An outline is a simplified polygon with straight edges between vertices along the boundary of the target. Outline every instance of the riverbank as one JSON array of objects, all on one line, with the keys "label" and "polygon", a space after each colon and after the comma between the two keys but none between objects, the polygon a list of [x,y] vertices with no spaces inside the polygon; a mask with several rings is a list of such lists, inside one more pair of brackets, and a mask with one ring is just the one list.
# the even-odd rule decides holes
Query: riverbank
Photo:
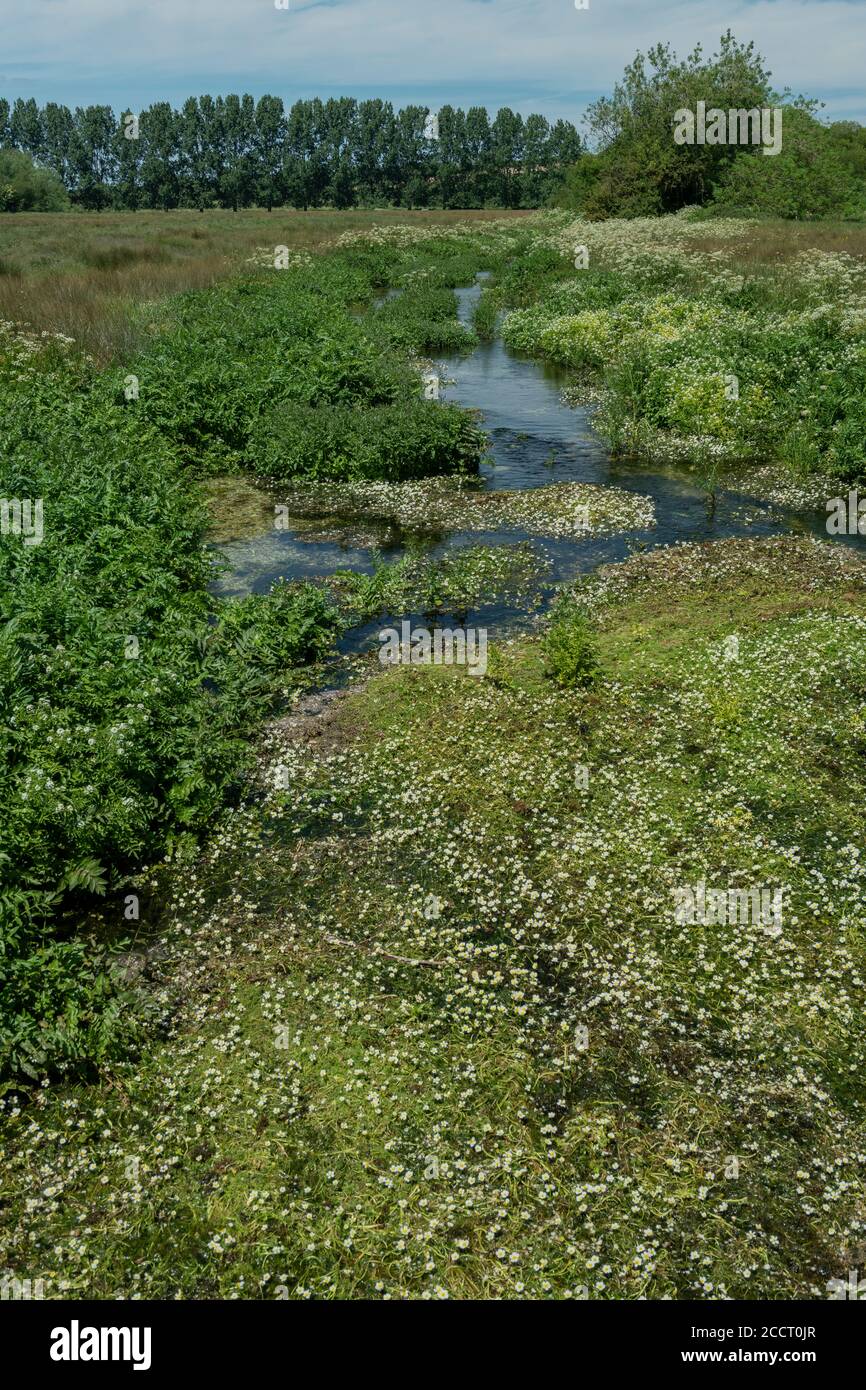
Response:
[{"label": "riverbank", "polygon": [[[498,303],[518,303],[503,324],[504,341],[513,349],[536,354],[583,374],[600,403],[594,423],[615,452],[655,462],[688,462],[711,491],[730,466],[773,463],[796,482],[816,473],[845,481],[861,477],[863,470],[861,402],[865,383],[866,279],[860,233],[836,240],[854,250],[824,249],[821,231],[799,231],[776,262],[759,254],[763,224],[736,219],[700,219],[686,209],[674,216],[593,223],[577,220],[550,230],[547,261],[539,250],[526,266],[510,300],[507,276]],[[567,281],[555,272],[556,255],[570,255],[578,273]]]}]

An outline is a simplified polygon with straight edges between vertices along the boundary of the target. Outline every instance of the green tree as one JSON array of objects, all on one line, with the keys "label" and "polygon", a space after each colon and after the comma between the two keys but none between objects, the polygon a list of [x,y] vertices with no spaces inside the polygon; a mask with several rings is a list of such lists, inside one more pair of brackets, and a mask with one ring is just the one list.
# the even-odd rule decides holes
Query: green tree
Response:
[{"label": "green tree", "polygon": [[771,158],[755,158],[742,153],[724,169],[714,195],[714,206],[721,212],[740,212],[755,216],[803,219],[836,216],[862,218],[866,213],[866,161],[862,127],[859,139],[850,130],[824,126],[808,111],[791,106],[784,109],[782,147],[779,154]]},{"label": "green tree", "polygon": [[517,207],[520,199],[519,171],[523,163],[524,143],[524,125],[522,116],[505,106],[499,110],[492,124],[491,139],[495,189],[494,198],[498,205],[506,207]]},{"label": "green tree", "polygon": [[108,106],[90,106],[75,109],[69,159],[74,201],[89,210],[99,211],[111,203],[111,188],[116,170],[114,154],[114,138],[116,123],[112,109]]},{"label": "green tree", "polygon": [[10,131],[11,143],[18,149],[29,155],[35,162],[40,162],[44,155],[44,132],[42,116],[34,98],[16,100],[12,109],[10,121]]},{"label": "green tree", "polygon": [[260,99],[255,109],[253,149],[258,201],[263,202],[270,213],[275,203],[282,202],[282,153],[286,132],[286,121],[282,98],[265,95]]},{"label": "green tree", "polygon": [[255,104],[252,97],[246,94],[241,97],[231,93],[223,102],[222,115],[225,163],[219,185],[219,197],[222,205],[236,211],[241,207],[249,206],[253,200],[256,182],[254,164],[254,152],[256,136]]},{"label": "green tree", "polygon": [[178,206],[180,189],[178,152],[179,117],[168,102],[157,102],[142,112],[139,119],[140,137],[142,151],[140,176],[147,207],[167,210]]},{"label": "green tree", "polygon": [[180,197],[182,204],[195,207],[200,211],[211,205],[213,198],[213,153],[209,147],[208,119],[202,104],[211,102],[211,98],[198,99],[191,97],[185,101],[177,119],[178,175],[180,186]]},{"label": "green tree", "polygon": [[588,216],[637,216],[674,211],[686,205],[706,203],[725,166],[737,158],[737,145],[675,144],[673,134],[677,110],[696,110],[698,100],[722,110],[763,108],[778,101],[769,84],[770,75],[752,43],[740,44],[729,31],[721,38],[719,52],[706,59],[700,45],[680,62],[667,44],[658,44],[645,56],[639,52],[612,93],[589,106],[586,119],[599,153],[597,185],[585,200]]},{"label": "green tree", "polygon": [[43,156],[45,164],[53,171],[66,188],[72,187],[73,178],[73,158],[75,138],[75,125],[71,111],[67,106],[49,102],[43,112],[44,151]]}]

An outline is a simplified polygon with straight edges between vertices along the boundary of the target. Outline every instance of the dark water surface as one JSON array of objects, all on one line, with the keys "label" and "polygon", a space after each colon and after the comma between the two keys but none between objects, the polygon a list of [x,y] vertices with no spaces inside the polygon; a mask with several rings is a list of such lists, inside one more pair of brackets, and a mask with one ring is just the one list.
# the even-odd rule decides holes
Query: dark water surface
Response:
[{"label": "dark water surface", "polygon": [[[601,564],[626,558],[634,549],[739,536],[759,537],[785,533],[810,534],[826,540],[825,512],[803,513],[720,487],[711,511],[706,495],[683,468],[615,461],[591,430],[588,410],[568,408],[559,397],[569,375],[546,363],[513,355],[498,340],[478,347],[470,356],[438,358],[450,383],[441,388],[441,398],[481,410],[493,460],[481,467],[483,482],[488,489],[527,490],[557,482],[576,481],[617,487],[653,498],[656,526],[609,536],[556,538],[533,535],[512,527],[486,532],[455,531],[429,549],[432,558],[462,546],[528,543],[550,563],[540,606],[549,601],[555,584],[567,582]],[[373,571],[373,548],[303,539],[302,530],[270,531],[253,539],[227,543],[217,547],[232,567],[217,587],[224,596],[267,591],[276,580],[321,577],[340,569]],[[493,634],[522,627],[539,603],[528,600],[488,604],[457,616],[462,623],[485,625]],[[342,651],[356,651],[368,646],[382,626],[382,618],[349,633],[341,645]],[[457,289],[460,321],[468,324],[482,284]],[[402,546],[382,547],[382,554],[395,559],[404,552]],[[845,543],[866,547],[866,537],[838,538]],[[430,615],[408,614],[402,615],[423,623]]]}]

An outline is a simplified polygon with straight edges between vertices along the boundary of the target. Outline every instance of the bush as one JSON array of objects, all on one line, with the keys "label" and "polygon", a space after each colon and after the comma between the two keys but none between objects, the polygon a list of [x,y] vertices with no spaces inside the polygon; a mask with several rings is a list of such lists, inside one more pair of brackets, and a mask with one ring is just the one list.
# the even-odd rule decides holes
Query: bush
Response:
[{"label": "bush", "polygon": [[478,344],[475,334],[460,323],[456,316],[456,301],[452,288],[435,288],[423,281],[412,285],[384,303],[372,317],[370,328],[372,333],[391,348],[407,353],[452,353],[470,351]]},{"label": "bush", "polygon": [[[781,152],[770,158],[758,158],[742,153],[726,168],[714,190],[712,208],[725,216],[734,212],[751,216],[769,216],[790,219],[810,219],[824,217],[844,217],[861,218],[866,214],[866,179],[857,162],[858,144],[852,144],[846,132],[822,125],[805,111],[786,106],[783,117]],[[859,150],[866,149],[862,127]]]},{"label": "bush", "polygon": [[490,290],[484,290],[478,300],[473,313],[473,327],[478,339],[488,342],[493,340],[495,336],[497,316],[498,312],[496,300]]},{"label": "bush", "polygon": [[7,212],[32,211],[60,211],[68,209],[69,201],[62,182],[50,171],[35,166],[27,154],[11,149],[0,150],[0,211]]}]

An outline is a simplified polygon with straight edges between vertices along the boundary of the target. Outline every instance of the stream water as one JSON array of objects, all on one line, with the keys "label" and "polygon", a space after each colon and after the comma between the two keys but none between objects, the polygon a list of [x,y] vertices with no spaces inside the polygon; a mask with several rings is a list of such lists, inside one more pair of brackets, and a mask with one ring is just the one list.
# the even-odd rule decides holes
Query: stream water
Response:
[{"label": "stream water", "polygon": [[[633,549],[738,536],[760,537],[783,533],[811,534],[826,540],[825,513],[794,511],[732,489],[718,489],[714,508],[708,508],[707,496],[683,467],[638,464],[612,458],[591,428],[588,409],[571,409],[560,400],[569,375],[546,363],[509,353],[499,339],[479,346],[471,355],[439,358],[448,379],[440,398],[478,409],[490,438],[490,461],[481,468],[486,489],[528,490],[558,482],[577,481],[616,487],[652,497],[657,523],[651,528],[608,535],[561,538],[532,536],[514,526],[493,531],[454,531],[429,548],[433,558],[460,546],[529,543],[550,564],[541,593],[531,598],[485,604],[456,616],[460,623],[485,626],[492,634],[521,627],[548,602],[556,586],[608,562],[624,559]],[[301,527],[227,543],[217,547],[231,567],[217,587],[224,596],[267,591],[277,579],[313,578],[346,568],[372,572],[374,547],[307,540]],[[351,630],[340,646],[345,653],[370,647],[384,620]],[[457,289],[460,321],[469,324],[484,276],[473,285]],[[416,622],[429,621],[430,614],[408,613],[388,616],[388,624],[405,616]],[[382,553],[393,560],[403,553],[402,545],[381,546]],[[862,549],[866,537],[839,538]]]}]

